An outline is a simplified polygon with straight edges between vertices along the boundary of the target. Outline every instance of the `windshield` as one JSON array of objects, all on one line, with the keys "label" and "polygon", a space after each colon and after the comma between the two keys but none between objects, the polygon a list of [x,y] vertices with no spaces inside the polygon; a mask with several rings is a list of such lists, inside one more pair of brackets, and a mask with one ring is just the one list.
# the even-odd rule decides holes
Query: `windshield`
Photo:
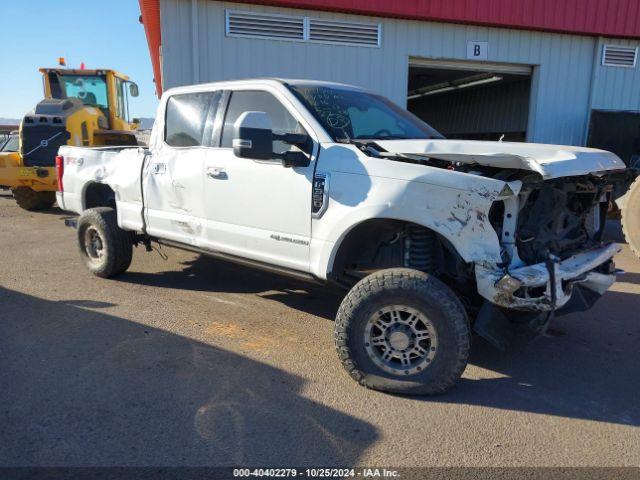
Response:
[{"label": "windshield", "polygon": [[104,76],[61,75],[59,78],[67,97],[74,97],[79,99],[86,105],[107,109],[108,107],[107,88]]},{"label": "windshield", "polygon": [[290,85],[289,87],[322,125],[335,141],[345,141],[357,139],[369,139],[373,140],[392,139],[417,139],[444,138],[437,131],[407,111],[399,107],[384,97],[361,91],[331,87],[303,85]]},{"label": "windshield", "polygon": [[7,152],[14,152],[18,151],[19,145],[19,139],[18,135],[13,134],[6,139],[4,144],[0,140],[0,151]]}]

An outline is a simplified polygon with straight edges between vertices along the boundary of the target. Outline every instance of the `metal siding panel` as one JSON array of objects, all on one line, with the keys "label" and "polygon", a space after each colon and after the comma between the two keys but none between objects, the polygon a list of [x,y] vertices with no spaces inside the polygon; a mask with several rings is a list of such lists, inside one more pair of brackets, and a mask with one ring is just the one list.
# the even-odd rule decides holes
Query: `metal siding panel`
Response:
[{"label": "metal siding panel", "polygon": [[600,38],[598,42],[595,76],[596,80],[593,86],[593,96],[592,105],[593,109],[640,111],[640,60],[634,68],[608,67],[602,65],[601,58],[603,45],[607,44],[622,45],[640,48],[640,41],[609,38]]},{"label": "metal siding panel", "polygon": [[[405,106],[409,57],[461,60],[466,59],[466,40],[484,40],[489,42],[489,61],[516,63],[536,66],[532,87],[537,93],[530,106],[529,140],[550,143],[582,144],[588,108],[593,51],[595,39],[587,37],[476,26],[350,16],[333,12],[295,12],[320,18],[382,22],[382,46],[378,48],[355,47],[274,40],[226,37],[224,30],[224,9],[248,9],[259,12],[293,13],[291,9],[201,0],[198,6],[198,36],[200,44],[200,81],[211,81],[260,76],[273,76],[327,80],[360,85],[385,95],[400,105]],[[161,0],[165,82],[167,88],[192,83],[190,11],[191,2],[187,0]],[[600,105],[599,96],[595,94],[594,99]]]},{"label": "metal siding panel", "polygon": [[531,63],[539,65],[535,71],[531,89],[535,92],[531,107],[529,132],[528,136],[530,141],[566,144],[582,144],[584,140],[583,127],[588,110],[589,86],[591,63],[592,40],[584,37],[569,37],[551,34],[542,35],[531,33],[538,40],[529,42]]},{"label": "metal siding panel", "polygon": [[192,43],[191,34],[191,2],[179,0],[161,0],[161,20],[162,42],[164,88],[195,82],[191,75],[192,69],[192,60],[190,47]]}]

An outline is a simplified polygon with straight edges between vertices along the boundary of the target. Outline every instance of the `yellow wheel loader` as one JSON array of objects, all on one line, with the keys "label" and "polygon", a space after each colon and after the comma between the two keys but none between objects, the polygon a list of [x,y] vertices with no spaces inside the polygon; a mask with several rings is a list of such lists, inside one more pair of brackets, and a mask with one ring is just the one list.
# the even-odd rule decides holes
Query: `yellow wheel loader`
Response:
[{"label": "yellow wheel loader", "polygon": [[103,69],[89,70],[82,69],[42,68],[44,91],[44,99],[22,119],[19,130],[19,148],[17,152],[0,152],[0,184],[10,188],[18,205],[27,210],[38,210],[48,208],[54,204],[57,185],[55,158],[60,145],[93,146],[122,145],[137,145],[135,133],[140,121],[129,119],[128,98],[138,96],[138,87],[126,76],[112,70]]}]

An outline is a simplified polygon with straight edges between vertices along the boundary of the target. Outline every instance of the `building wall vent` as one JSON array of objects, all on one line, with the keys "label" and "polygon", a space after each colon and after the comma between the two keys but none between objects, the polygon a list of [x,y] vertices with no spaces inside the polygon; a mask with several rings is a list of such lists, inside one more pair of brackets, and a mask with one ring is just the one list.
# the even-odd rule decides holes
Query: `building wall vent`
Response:
[{"label": "building wall vent", "polygon": [[380,46],[380,25],[367,23],[341,22],[310,18],[309,21],[309,41],[326,43],[347,44],[362,46]]},{"label": "building wall vent", "polygon": [[231,11],[227,10],[225,15],[226,19],[226,35],[231,36],[254,37],[278,39],[300,40],[304,40],[305,36],[305,22],[304,17],[274,14],[267,14],[239,11]]},{"label": "building wall vent", "polygon": [[637,56],[637,47],[620,46],[610,45],[605,45],[603,49],[602,62],[602,66],[624,67],[631,68],[635,67]]},{"label": "building wall vent", "polygon": [[227,36],[242,37],[251,37],[269,39],[338,44],[355,46],[376,47],[381,45],[381,24],[337,21],[290,15],[258,13],[243,11],[225,10],[225,31]]}]

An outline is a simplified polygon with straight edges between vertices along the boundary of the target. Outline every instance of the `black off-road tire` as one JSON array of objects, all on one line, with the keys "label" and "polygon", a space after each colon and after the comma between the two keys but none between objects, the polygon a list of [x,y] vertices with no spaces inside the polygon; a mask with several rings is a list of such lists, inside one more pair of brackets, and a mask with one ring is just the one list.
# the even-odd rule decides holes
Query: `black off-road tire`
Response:
[{"label": "black off-road tire", "polygon": [[27,187],[18,187],[11,190],[14,197],[19,207],[29,211],[36,211],[51,208],[56,201],[55,192],[43,191],[39,192]]},{"label": "black off-road tire", "polygon": [[[444,393],[455,385],[467,365],[471,339],[470,326],[464,307],[455,294],[444,284],[435,277],[417,270],[402,268],[393,268],[379,271],[364,278],[352,288],[342,302],[337,314],[334,333],[336,349],[344,367],[354,380],[366,387],[378,390],[404,394],[427,395]],[[406,305],[424,314],[432,324],[437,335],[438,346],[432,361],[421,371],[405,376],[385,371],[372,360],[365,347],[365,331],[369,318],[381,309],[393,305]]]},{"label": "black off-road tire", "polygon": [[[94,275],[104,278],[111,278],[127,270],[131,263],[133,247],[132,234],[118,227],[116,211],[109,207],[98,207],[84,211],[77,222],[77,239],[81,256],[86,266]],[[99,258],[92,254],[87,237],[88,229],[92,235],[97,235],[101,246]]]},{"label": "black off-road tire", "polygon": [[621,221],[624,236],[630,248],[636,257],[640,260],[640,176],[631,184],[629,189],[624,207],[622,210]]}]

